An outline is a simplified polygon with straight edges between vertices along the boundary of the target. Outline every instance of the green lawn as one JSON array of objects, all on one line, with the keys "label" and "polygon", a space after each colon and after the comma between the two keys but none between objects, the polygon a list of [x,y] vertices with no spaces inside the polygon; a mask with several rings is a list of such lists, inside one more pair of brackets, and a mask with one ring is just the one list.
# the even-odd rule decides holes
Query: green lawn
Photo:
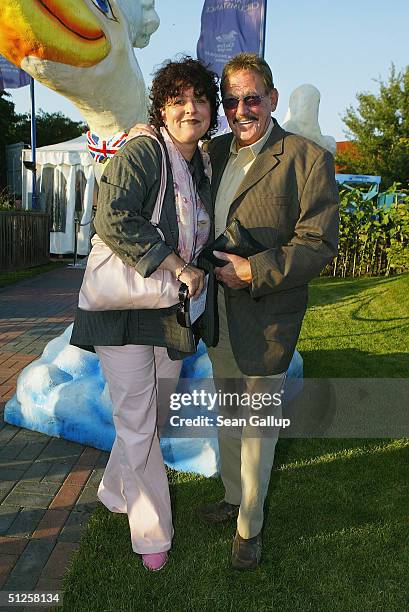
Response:
[{"label": "green lawn", "polygon": [[[221,481],[173,472],[170,477],[174,515],[175,535],[171,559],[164,570],[156,574],[145,571],[131,550],[126,517],[111,514],[101,506],[93,516],[65,581],[65,611],[207,611],[348,612],[409,611],[409,440],[283,440],[279,442],[270,486],[265,527],[262,564],[257,571],[240,573],[229,568],[229,561],[234,525],[208,527],[196,521],[195,508],[205,501],[222,497]],[[409,274],[394,278],[348,280],[321,278],[312,285],[310,299],[311,305],[303,327],[299,348],[305,360],[305,375],[309,377],[405,377],[409,371]]]},{"label": "green lawn", "polygon": [[20,282],[27,279],[63,266],[67,266],[67,262],[62,261],[60,262],[54,261],[46,264],[30,268],[27,268],[15,271],[0,271],[0,288],[2,288],[15,283]]},{"label": "green lawn", "polygon": [[338,279],[320,278],[313,283],[310,293],[310,307],[304,322],[298,347],[305,360],[305,377],[409,377],[409,273],[404,275],[386,278]]}]

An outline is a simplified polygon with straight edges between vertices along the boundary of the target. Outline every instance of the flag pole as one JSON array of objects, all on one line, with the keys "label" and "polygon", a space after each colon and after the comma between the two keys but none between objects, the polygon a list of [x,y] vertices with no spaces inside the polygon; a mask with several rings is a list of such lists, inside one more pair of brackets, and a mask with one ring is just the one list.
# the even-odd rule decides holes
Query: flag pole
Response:
[{"label": "flag pole", "polygon": [[267,0],[264,0],[263,5],[263,16],[262,14],[263,22],[262,38],[261,43],[261,56],[264,60],[265,54],[265,47],[266,33],[267,13]]},{"label": "flag pole", "polygon": [[32,209],[35,210],[37,209],[36,187],[36,122],[35,101],[34,80],[32,76],[30,79],[30,86],[31,108],[31,139],[32,161]]}]

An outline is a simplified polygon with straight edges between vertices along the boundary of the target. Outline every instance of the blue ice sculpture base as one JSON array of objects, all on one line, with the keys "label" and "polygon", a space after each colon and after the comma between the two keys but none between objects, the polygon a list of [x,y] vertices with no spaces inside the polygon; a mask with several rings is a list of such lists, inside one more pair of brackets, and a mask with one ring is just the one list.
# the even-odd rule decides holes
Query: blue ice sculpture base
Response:
[{"label": "blue ice sculpture base", "polygon": [[[112,407],[106,383],[101,370],[98,358],[95,354],[80,349],[69,344],[73,326],[69,326],[64,333],[48,343],[41,357],[27,366],[18,377],[16,394],[5,406],[4,419],[8,423],[104,450],[110,451],[115,435],[112,417]],[[165,462],[174,469],[198,473],[207,476],[215,475],[218,470],[218,453],[217,438],[169,438],[160,440]],[[181,378],[212,378],[211,365],[204,346],[201,342],[196,355],[184,359]],[[288,371],[288,378],[296,379],[301,390],[303,374],[303,360],[296,350]],[[292,394],[298,385],[291,384]]]}]

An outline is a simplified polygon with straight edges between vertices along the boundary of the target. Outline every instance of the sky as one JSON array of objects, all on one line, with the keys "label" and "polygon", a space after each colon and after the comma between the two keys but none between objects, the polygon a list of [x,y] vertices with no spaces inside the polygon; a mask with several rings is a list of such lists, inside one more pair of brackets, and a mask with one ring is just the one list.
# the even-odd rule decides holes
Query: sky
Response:
[{"label": "sky", "polygon": [[[267,0],[266,59],[272,69],[276,86],[280,94],[279,104],[274,116],[281,122],[285,119],[290,93],[301,84],[310,83],[316,86],[321,93],[319,121],[322,133],[332,135],[338,140],[346,140],[346,127],[340,119],[349,105],[356,107],[356,93],[363,91],[376,93],[379,89],[378,79],[387,80],[392,61],[398,70],[404,69],[409,63],[409,40],[408,36],[409,10],[409,0],[342,0]],[[158,30],[152,35],[150,43],[145,49],[136,49],[136,56],[147,84],[151,82],[151,73],[164,59],[173,58],[180,52],[196,57],[196,46],[200,31],[200,22],[203,0],[156,0],[155,4],[161,23]],[[48,112],[60,111],[75,120],[83,119],[74,105],[61,96],[37,83],[36,90],[36,106]],[[16,105],[16,112],[29,112],[29,87],[18,90],[9,90]]]}]

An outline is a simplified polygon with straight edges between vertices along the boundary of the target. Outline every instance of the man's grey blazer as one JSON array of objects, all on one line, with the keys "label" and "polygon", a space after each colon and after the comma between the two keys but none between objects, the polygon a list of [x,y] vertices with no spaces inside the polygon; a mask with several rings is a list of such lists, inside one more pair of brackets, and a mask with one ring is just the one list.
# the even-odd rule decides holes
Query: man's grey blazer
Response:
[{"label": "man's grey blazer", "polygon": [[[230,207],[227,224],[235,217],[248,229],[255,239],[265,246],[265,250],[249,258],[252,274],[252,282],[249,288],[235,290],[224,287],[226,309],[232,350],[240,370],[245,374],[262,376],[280,373],[288,368],[298,339],[308,300],[308,282],[319,274],[337,253],[338,225],[338,192],[335,181],[333,157],[329,152],[307,139],[284,131],[275,121],[269,138],[248,172],[238,190]],[[213,170],[212,193],[214,202],[229,155],[233,134],[227,134],[213,139],[208,145]]]}]

